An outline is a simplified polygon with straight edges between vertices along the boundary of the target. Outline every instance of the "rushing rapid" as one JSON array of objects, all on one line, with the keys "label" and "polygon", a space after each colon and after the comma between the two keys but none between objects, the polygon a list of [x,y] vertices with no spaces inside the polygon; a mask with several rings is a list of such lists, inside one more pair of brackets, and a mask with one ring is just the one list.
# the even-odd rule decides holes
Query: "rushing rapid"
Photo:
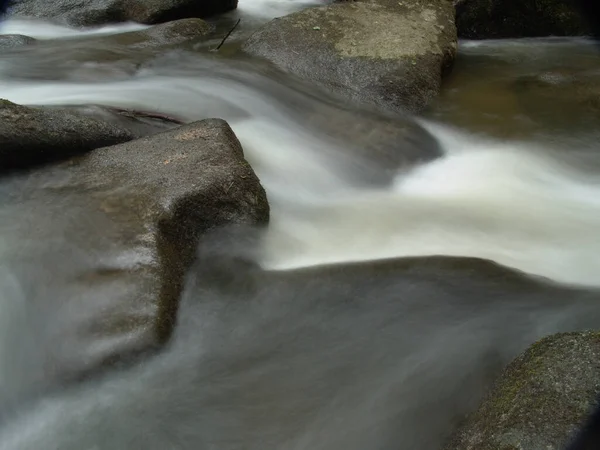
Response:
[{"label": "rushing rapid", "polygon": [[[473,99],[459,79],[423,117],[396,117],[346,104],[259,61],[220,55],[201,46],[142,56],[116,48],[117,60],[97,61],[95,52],[69,51],[71,42],[144,28],[134,23],[80,31],[37,21],[11,20],[1,25],[0,32],[25,34],[44,40],[33,46],[8,52],[0,58],[0,97],[25,105],[103,106],[155,112],[185,123],[215,116],[227,120],[242,144],[245,156],[259,177],[271,203],[271,220],[268,228],[219,231],[204,240],[187,281],[173,339],[163,350],[113,371],[68,382],[43,377],[55,353],[72,351],[73,342],[51,349],[49,343],[72,320],[93,315],[113,303],[109,288],[90,311],[52,310],[39,298],[64,296],[65,306],[83,293],[66,289],[56,275],[93,262],[95,256],[70,247],[69,236],[55,236],[52,242],[15,242],[18,227],[45,220],[34,211],[0,211],[0,450],[163,449],[270,450],[439,450],[457,422],[475,406],[500,369],[531,342],[550,333],[597,327],[600,317],[597,289],[600,285],[600,163],[594,129],[577,130],[577,140],[556,131],[536,116],[512,112],[493,120],[492,133],[478,132],[477,111],[455,111]],[[463,64],[502,61],[502,78],[511,76],[504,63],[537,41],[510,41],[485,44],[463,43]],[[227,18],[247,17],[252,26],[310,4],[309,2],[248,1]],[[36,249],[49,244],[57,248],[52,266],[35,265]],[[529,70],[547,70],[550,42],[546,41]],[[583,64],[589,64],[588,43],[565,39],[565,52],[581,48]],[[0,180],[0,195],[10,198],[13,180]],[[518,138],[497,131],[519,122]],[[106,351],[112,341],[99,337],[98,351]],[[249,31],[243,27],[231,36],[233,44]],[[11,266],[16,252],[24,266]],[[362,120],[369,120],[369,130],[359,128]]]}]

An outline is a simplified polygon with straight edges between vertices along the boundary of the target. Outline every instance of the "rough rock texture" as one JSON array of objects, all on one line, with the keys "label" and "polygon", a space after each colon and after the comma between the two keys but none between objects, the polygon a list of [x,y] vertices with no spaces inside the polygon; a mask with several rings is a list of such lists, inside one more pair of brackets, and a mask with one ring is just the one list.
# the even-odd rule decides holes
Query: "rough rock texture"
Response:
[{"label": "rough rock texture", "polygon": [[406,0],[402,2],[387,0],[375,0],[362,2],[347,2],[309,9],[272,21],[250,37],[244,46],[245,52],[268,59],[279,68],[315,82],[333,91],[338,92],[355,101],[365,102],[396,111],[406,109],[418,112],[439,92],[443,73],[451,67],[456,51],[456,33],[454,25],[454,11],[451,3],[445,0]]},{"label": "rough rock texture", "polygon": [[36,17],[56,20],[75,26],[88,26],[127,21],[133,21],[150,24],[165,22],[178,19],[196,17],[206,17],[237,8],[237,0],[96,0],[56,0],[51,2],[44,0],[13,0],[12,15]]},{"label": "rough rock texture", "polygon": [[37,41],[33,38],[28,36],[16,34],[8,34],[6,35],[0,35],[0,52],[25,45],[29,45]]},{"label": "rough rock texture", "polygon": [[543,339],[533,345],[507,367],[494,389],[478,410],[470,417],[445,450],[561,450],[584,421],[600,392],[600,333],[595,332],[557,334]]},{"label": "rough rock texture", "polygon": [[457,0],[456,5],[456,24],[459,37],[474,39],[549,36],[589,35],[591,31],[588,23],[571,0]]},{"label": "rough rock texture", "polygon": [[19,384],[37,388],[97,370],[99,366],[152,347],[169,334],[184,272],[193,258],[199,236],[210,228],[229,223],[261,224],[268,221],[269,209],[265,193],[252,169],[246,162],[239,142],[226,122],[214,119],[198,122],[149,137],[97,150],[69,161],[28,173],[0,179],[0,236],[0,281],[4,274],[3,263],[21,283],[32,312],[27,317],[42,320],[40,327],[26,327],[39,330],[40,336],[31,336],[34,357],[37,351],[44,356],[16,364],[32,364],[28,371],[18,366],[14,372],[32,377],[31,385],[19,379]]},{"label": "rough rock texture", "polygon": [[47,110],[27,107],[15,104],[5,100],[0,100],[0,173],[10,170],[24,168],[41,164],[79,154],[98,148],[123,142],[133,139],[134,135],[129,131],[115,124],[76,114],[67,110],[57,109]]}]

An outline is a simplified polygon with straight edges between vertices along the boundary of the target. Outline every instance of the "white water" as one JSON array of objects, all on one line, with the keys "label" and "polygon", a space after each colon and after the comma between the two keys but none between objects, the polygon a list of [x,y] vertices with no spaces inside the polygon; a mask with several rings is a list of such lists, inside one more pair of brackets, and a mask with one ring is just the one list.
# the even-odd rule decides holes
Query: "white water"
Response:
[{"label": "white water", "polygon": [[[276,267],[287,268],[329,262],[352,261],[403,256],[447,255],[482,257],[533,274],[547,277],[560,282],[596,286],[600,283],[600,261],[597,257],[600,247],[597,232],[600,221],[600,177],[596,174],[585,173],[552,158],[547,150],[530,144],[509,142],[504,143],[470,137],[456,130],[424,123],[444,145],[445,157],[397,177],[392,188],[387,191],[340,197],[326,203],[307,206],[301,217],[280,215],[272,221],[268,255],[269,262]],[[289,249],[284,255],[276,251],[283,246]]]},{"label": "white water", "polygon": [[[556,307],[550,294],[526,286],[522,291],[457,272],[436,272],[435,268],[414,276],[362,277],[353,284],[343,278],[315,273],[315,280],[261,286],[255,298],[243,289],[244,301],[229,308],[230,294],[220,286],[188,291],[182,331],[174,347],[135,369],[46,395],[48,354],[55,352],[69,361],[82,361],[120,346],[109,336],[94,337],[94,348],[53,335],[111,310],[112,286],[73,295],[80,308],[62,305],[55,311],[30,311],[17,302],[63,296],[56,272],[69,272],[76,256],[64,248],[56,254],[56,267],[40,271],[32,287],[10,277],[12,268],[0,266],[0,397],[12,399],[39,389],[46,396],[31,410],[16,411],[2,431],[1,449],[17,450],[101,448],[199,448],[212,437],[224,439],[214,448],[363,450],[373,448],[438,449],[455,416],[473,408],[488,382],[488,362],[503,365],[532,341],[548,333],[590,326],[597,317],[597,303],[566,298]],[[262,66],[241,66],[232,61],[220,62],[207,56],[173,53],[144,65],[132,75],[88,74],[88,82],[9,76],[10,69],[27,66],[28,55],[0,60],[0,96],[25,105],[100,104],[160,112],[190,121],[211,117],[226,118],[242,142],[247,157],[268,192],[273,218],[264,245],[263,264],[278,269],[337,262],[438,254],[484,257],[517,269],[565,283],[600,286],[600,175],[576,160],[557,156],[572,148],[544,148],[534,143],[492,140],[421,119],[441,144],[444,156],[425,165],[401,167],[387,187],[367,185],[361,175],[372,168],[349,149],[352,143],[333,141],[326,134],[301,121],[310,106],[318,107],[317,99],[286,109],[293,92],[262,72]],[[39,37],[75,37],[102,30],[72,30],[41,23],[11,21],[3,29]],[[241,1],[239,14],[257,15],[260,22],[302,6],[300,1]],[[344,290],[352,285],[363,308],[347,308]],[[50,244],[11,242],[11,246],[23,250],[28,264],[36,246]],[[71,63],[57,58],[42,60],[49,74]],[[263,444],[268,439],[290,438],[278,447]],[[211,373],[214,362],[234,372]],[[312,296],[333,308],[314,308]],[[304,425],[296,434],[288,430],[298,422]],[[38,302],[48,309],[60,302]],[[404,141],[397,142],[397,152],[403,152]],[[78,294],[91,297],[80,304]]]},{"label": "white water", "polygon": [[0,34],[19,34],[29,36],[40,40],[53,39],[57,39],[76,38],[84,36],[116,34],[131,31],[146,29],[148,26],[132,22],[110,25],[77,29],[58,24],[45,21],[38,19],[19,19],[11,18],[3,22],[0,22]]},{"label": "white water", "polygon": [[[190,121],[210,117],[221,117],[228,120],[243,144],[247,157],[259,175],[273,205],[271,231],[266,241],[264,264],[273,268],[287,268],[337,262],[366,260],[399,256],[456,255],[487,258],[511,267],[560,282],[600,286],[600,242],[597,238],[600,227],[600,176],[584,172],[552,158],[552,152],[528,143],[502,142],[471,136],[457,130],[422,121],[441,143],[446,156],[422,167],[400,173],[389,188],[376,191],[364,189],[343,167],[353,164],[347,152],[300,126],[280,108],[266,92],[251,82],[262,79],[259,74],[240,73],[238,79],[225,77],[228,68],[205,60],[194,73],[177,73],[177,59],[168,62],[176,68],[174,75],[160,68],[144,68],[130,79],[89,83],[0,80],[0,96],[24,105],[101,104],[161,112]],[[26,22],[9,22],[5,27],[26,34],[63,36],[102,31],[78,31]],[[265,11],[263,3],[251,3],[242,8]],[[273,2],[279,8],[299,7],[295,3]]]}]

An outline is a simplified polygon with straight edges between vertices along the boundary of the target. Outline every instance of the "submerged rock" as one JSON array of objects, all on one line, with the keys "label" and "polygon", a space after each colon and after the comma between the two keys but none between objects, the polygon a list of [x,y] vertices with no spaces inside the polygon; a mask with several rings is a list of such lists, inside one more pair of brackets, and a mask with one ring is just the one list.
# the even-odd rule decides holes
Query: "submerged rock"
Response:
[{"label": "submerged rock", "polygon": [[14,48],[32,44],[37,41],[33,38],[28,36],[16,34],[8,34],[6,35],[0,35],[0,52]]},{"label": "submerged rock", "polygon": [[581,129],[587,131],[594,128],[600,118],[600,72],[596,70],[583,71],[560,68],[556,68],[534,75],[527,75],[520,77],[512,83],[512,88],[518,99],[521,108],[551,129],[571,133],[575,129]]},{"label": "submerged rock", "polygon": [[557,334],[543,339],[533,345],[507,367],[489,396],[456,434],[445,450],[561,450],[584,421],[594,404],[600,391],[600,333],[595,332]]},{"label": "submerged rock", "polygon": [[128,21],[152,24],[185,18],[201,18],[228,11],[237,7],[237,0],[208,0],[204,1],[192,0],[91,0],[83,2],[79,0],[56,0],[51,2],[44,0],[15,0],[11,12],[13,16],[25,16],[56,20],[74,26],[91,26]]},{"label": "submerged rock", "polygon": [[23,49],[17,54],[11,55],[10,63],[2,70],[5,76],[24,79],[39,78],[44,80],[53,79],[80,81],[115,79],[128,79],[137,72],[142,64],[156,57],[156,55],[176,48],[180,49],[185,44],[192,44],[209,36],[214,28],[202,19],[193,19],[178,20],[153,26],[145,29],[110,35],[95,35],[69,39],[38,41],[37,45]]},{"label": "submerged rock", "polygon": [[17,364],[33,364],[33,369],[15,368],[16,373],[28,373],[40,383],[28,385],[27,389],[39,389],[45,385],[80,376],[120,357],[153,347],[169,334],[185,270],[192,261],[199,236],[208,229],[229,223],[262,224],[269,220],[269,207],[263,187],[244,157],[240,143],[226,122],[217,119],[198,122],[159,134],[115,146],[103,148],[64,163],[0,180],[0,191],[3,201],[0,207],[0,269],[6,266],[21,283],[31,310],[27,317],[44,321],[37,336],[32,336],[34,350],[45,356]]},{"label": "submerged rock", "polygon": [[521,0],[517,1],[503,0],[455,0],[456,8],[456,24],[459,37],[474,39],[507,38],[551,36],[564,36],[587,35],[591,32],[590,26],[571,0]]},{"label": "submerged rock", "polygon": [[315,82],[329,90],[343,94],[347,98],[396,111],[402,110],[419,111],[439,92],[443,74],[451,67],[456,51],[456,32],[454,24],[454,10],[451,3],[444,0],[407,0],[400,2],[388,0],[376,0],[360,2],[346,2],[308,9],[274,20],[253,34],[244,45],[244,51],[265,58],[281,69]]},{"label": "submerged rock", "polygon": [[5,100],[0,100],[0,173],[11,170],[30,167],[84,153],[97,148],[120,143],[133,139],[134,135],[129,131],[117,125],[93,118],[80,115],[64,109],[46,109],[25,107]]}]

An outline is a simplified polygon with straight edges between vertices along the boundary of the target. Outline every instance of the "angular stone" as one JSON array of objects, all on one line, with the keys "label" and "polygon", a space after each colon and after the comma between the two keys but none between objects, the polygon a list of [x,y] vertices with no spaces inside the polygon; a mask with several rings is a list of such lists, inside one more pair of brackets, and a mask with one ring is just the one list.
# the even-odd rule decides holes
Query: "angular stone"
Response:
[{"label": "angular stone", "polygon": [[[264,190],[249,164],[245,161],[240,143],[226,122],[214,119],[202,121],[120,145],[103,148],[60,164],[0,180],[0,236],[0,275],[4,296],[0,302],[7,301],[5,286],[16,285],[12,296],[23,297],[29,312],[23,320],[40,321],[40,325],[19,327],[18,321],[3,317],[18,330],[0,330],[18,341],[32,343],[19,360],[6,369],[18,374],[27,373],[31,380],[18,379],[14,383],[22,392],[11,388],[5,395],[21,397],[46,386],[83,376],[99,367],[152,348],[164,340],[170,333],[185,270],[192,262],[199,236],[208,229],[225,224],[263,224],[268,221],[269,207]],[[35,329],[40,335],[22,337],[21,329]],[[0,342],[0,352],[13,340]],[[0,369],[4,388],[8,384],[4,372]]]},{"label": "angular stone", "polygon": [[253,34],[244,45],[244,51],[265,58],[281,69],[314,82],[326,89],[340,93],[351,100],[371,104],[395,111],[417,111],[423,109],[439,92],[443,75],[451,67],[456,51],[456,32],[454,24],[454,10],[451,3],[443,0],[406,0],[402,2],[381,0],[370,2],[346,2],[308,9],[274,20]]}]

